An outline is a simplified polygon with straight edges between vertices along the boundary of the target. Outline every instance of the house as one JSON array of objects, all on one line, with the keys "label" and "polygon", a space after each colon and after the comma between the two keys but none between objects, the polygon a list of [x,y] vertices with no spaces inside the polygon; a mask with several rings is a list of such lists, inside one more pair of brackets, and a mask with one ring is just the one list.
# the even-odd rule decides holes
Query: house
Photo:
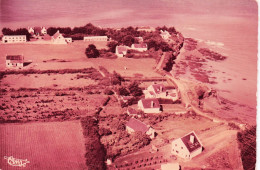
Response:
[{"label": "house", "polygon": [[52,39],[52,37],[50,35],[46,34],[42,37],[43,40],[47,40],[47,41]]},{"label": "house", "polygon": [[34,29],[32,27],[28,27],[28,29],[27,29],[30,34],[34,34]]},{"label": "house", "polygon": [[4,35],[2,38],[2,42],[5,43],[21,43],[26,42],[26,35]]},{"label": "house", "polygon": [[146,43],[142,43],[140,44],[133,44],[131,45],[131,49],[134,50],[141,52],[147,51],[147,44]]},{"label": "house", "polygon": [[124,57],[127,53],[127,51],[129,47],[125,46],[116,46],[116,53],[115,54],[119,57]]},{"label": "house", "polygon": [[161,30],[160,29],[161,34],[160,32],[161,37],[165,40],[168,40],[171,36],[171,35],[168,31],[164,30],[165,31]]},{"label": "house", "polygon": [[47,29],[45,27],[41,27],[41,34],[43,35],[47,34]]},{"label": "house", "polygon": [[150,32],[155,31],[155,28],[147,26],[148,27],[142,26],[144,27],[139,27],[138,26],[137,31],[141,31]]},{"label": "house", "polygon": [[127,114],[131,117],[139,117],[140,119],[141,115],[139,114],[138,113],[135,109],[131,108],[133,107],[128,107],[127,112]]},{"label": "house", "polygon": [[89,37],[84,37],[84,41],[108,41],[108,37],[106,36],[87,36]]},{"label": "house", "polygon": [[189,133],[180,138],[176,139],[172,141],[172,148],[171,153],[185,159],[191,159],[196,156],[200,154],[202,151],[202,144],[198,138],[194,131],[193,131]]},{"label": "house", "polygon": [[161,170],[180,170],[180,166],[179,163],[168,163],[164,164],[161,164]]},{"label": "house", "polygon": [[136,40],[140,43],[144,42],[143,41],[143,38],[141,37],[135,37]]},{"label": "house", "polygon": [[7,55],[6,58],[6,67],[9,68],[22,68],[24,63],[24,56],[20,55]]},{"label": "house", "polygon": [[52,37],[51,42],[52,40],[53,44],[67,44],[67,41],[64,37],[59,31],[59,29]]},{"label": "house", "polygon": [[138,108],[144,112],[145,113],[160,113],[161,111],[160,107],[161,107],[159,103],[158,99],[154,98],[150,98],[148,99],[142,99],[138,101]]},{"label": "house", "polygon": [[145,98],[154,98],[171,99],[173,101],[175,101],[179,99],[178,93],[177,89],[166,89],[164,85],[162,84],[153,84],[149,86],[148,86],[147,90],[144,90],[143,93],[145,94]]},{"label": "house", "polygon": [[131,134],[131,133],[139,131],[143,133],[141,134],[145,134],[148,135],[152,140],[155,136],[155,131],[151,126],[147,125],[139,120],[138,120],[134,118],[129,118],[131,119],[127,122],[126,127],[127,132]]}]

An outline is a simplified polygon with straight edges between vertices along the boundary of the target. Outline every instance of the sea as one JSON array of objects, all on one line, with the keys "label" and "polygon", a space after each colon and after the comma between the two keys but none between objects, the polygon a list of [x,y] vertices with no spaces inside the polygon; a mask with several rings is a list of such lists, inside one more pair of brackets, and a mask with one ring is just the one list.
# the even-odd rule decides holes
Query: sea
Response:
[{"label": "sea", "polygon": [[258,23],[258,6],[256,0],[140,0],[58,0],[0,0],[0,29],[6,27],[14,29],[19,27],[38,26],[43,26],[47,27],[54,26],[70,26],[68,27],[82,26],[88,23],[103,27],[112,27],[117,28],[131,26],[173,26],[186,37],[190,37],[204,42],[210,46],[216,51],[228,57],[227,60],[221,63],[217,63],[218,67],[222,67],[233,80],[226,83],[226,86],[220,83],[214,86],[219,89],[223,96],[230,97],[237,102],[248,105],[254,109],[254,112],[248,112],[250,118],[256,119],[256,108],[257,102],[256,98],[257,84]]}]

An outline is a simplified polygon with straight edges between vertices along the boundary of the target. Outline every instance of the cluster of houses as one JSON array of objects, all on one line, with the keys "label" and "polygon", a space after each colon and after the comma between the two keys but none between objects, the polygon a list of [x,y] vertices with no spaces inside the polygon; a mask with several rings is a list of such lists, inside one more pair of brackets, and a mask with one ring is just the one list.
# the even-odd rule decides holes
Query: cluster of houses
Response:
[{"label": "cluster of houses", "polygon": [[[162,84],[152,84],[154,85],[150,85],[147,89],[143,91],[146,99],[142,99],[138,101],[138,109],[141,110],[145,113],[160,113],[162,110],[161,106],[158,99],[169,99],[173,101],[179,100],[178,99],[178,93],[176,89],[166,89],[164,85]],[[171,153],[185,159],[189,160],[198,155],[202,152],[203,147],[201,142],[194,131],[193,131],[181,137],[176,139],[171,142]],[[126,125],[126,129],[128,133],[131,133],[139,131],[147,135],[152,139],[157,135],[154,134],[156,134],[155,130],[151,126],[146,124],[138,119],[142,115],[138,115],[138,111],[130,107],[127,110],[127,114],[131,117],[127,124]]]}]

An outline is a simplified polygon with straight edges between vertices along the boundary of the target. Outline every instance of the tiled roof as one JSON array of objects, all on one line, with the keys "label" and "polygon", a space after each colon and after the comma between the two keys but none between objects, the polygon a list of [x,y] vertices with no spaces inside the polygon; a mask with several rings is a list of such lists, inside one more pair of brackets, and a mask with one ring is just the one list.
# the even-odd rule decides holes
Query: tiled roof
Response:
[{"label": "tiled roof", "polygon": [[[141,99],[141,103],[142,102],[144,108],[160,108],[160,106],[159,101],[155,98],[150,98],[148,99]],[[153,107],[152,105],[153,103]]]},{"label": "tiled roof", "polygon": [[129,122],[125,125],[127,126],[134,130],[135,131],[139,131],[143,133],[145,133],[149,130],[149,126],[148,126],[144,123],[134,118],[130,118]]},{"label": "tiled roof", "polygon": [[[165,91],[165,86],[162,84],[153,84],[152,86],[156,94],[158,94]],[[161,90],[162,87],[162,92]]]},{"label": "tiled roof", "polygon": [[[197,135],[196,137],[195,132],[192,132],[187,135],[181,138],[181,139],[187,148],[190,153],[199,148],[202,146],[197,138]],[[190,136],[194,136],[194,141],[192,144],[190,141]]]},{"label": "tiled roof", "polygon": [[12,60],[23,61],[24,59],[25,58],[21,55],[7,55],[6,58],[6,60]]}]

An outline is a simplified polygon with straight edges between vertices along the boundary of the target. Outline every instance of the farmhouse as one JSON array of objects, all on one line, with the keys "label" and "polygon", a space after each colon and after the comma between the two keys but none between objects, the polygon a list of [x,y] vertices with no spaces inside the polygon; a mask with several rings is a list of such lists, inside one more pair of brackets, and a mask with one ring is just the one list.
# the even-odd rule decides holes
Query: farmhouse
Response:
[{"label": "farmhouse", "polygon": [[119,57],[124,57],[127,53],[127,51],[129,47],[125,46],[116,46],[116,53],[115,54]]},{"label": "farmhouse", "polygon": [[71,38],[64,38],[64,37],[59,31],[59,29],[52,37],[51,42],[52,40],[53,44],[66,44],[73,41],[72,40]]},{"label": "farmhouse", "polygon": [[171,153],[185,159],[191,159],[196,156],[200,154],[202,151],[202,145],[200,141],[194,131],[193,131],[180,138],[176,139],[172,141],[172,149]]},{"label": "farmhouse", "polygon": [[147,99],[142,99],[138,101],[138,108],[144,112],[145,113],[160,113],[161,111],[159,101],[155,98],[151,98]]},{"label": "farmhouse", "polygon": [[152,140],[155,136],[155,132],[153,128],[151,126],[147,125],[144,123],[134,118],[130,118],[129,122],[126,124],[126,128],[127,132],[131,134],[131,133],[139,131],[143,133],[141,134],[145,134],[148,135]]},{"label": "farmhouse", "polygon": [[164,30],[165,31],[161,30],[160,29],[161,34],[160,32],[161,37],[165,40],[168,40],[171,36],[171,35],[168,31]]},{"label": "farmhouse", "polygon": [[87,36],[89,37],[84,37],[84,41],[108,41],[108,37],[106,36]]},{"label": "farmhouse", "polygon": [[24,56],[20,55],[7,55],[6,58],[6,67],[9,68],[22,68],[24,63]]},{"label": "farmhouse", "polygon": [[2,42],[5,43],[21,43],[26,42],[26,35],[4,35],[2,38]]},{"label": "farmhouse", "polygon": [[139,44],[132,44],[131,47],[132,50],[136,50],[140,52],[148,51],[147,50],[147,44],[146,43],[143,43]]},{"label": "farmhouse", "polygon": [[152,84],[154,85],[150,85],[147,89],[148,90],[144,90],[143,93],[145,94],[145,98],[154,98],[171,99],[173,101],[179,100],[178,99],[178,93],[177,89],[166,89],[164,85],[162,84]]}]

